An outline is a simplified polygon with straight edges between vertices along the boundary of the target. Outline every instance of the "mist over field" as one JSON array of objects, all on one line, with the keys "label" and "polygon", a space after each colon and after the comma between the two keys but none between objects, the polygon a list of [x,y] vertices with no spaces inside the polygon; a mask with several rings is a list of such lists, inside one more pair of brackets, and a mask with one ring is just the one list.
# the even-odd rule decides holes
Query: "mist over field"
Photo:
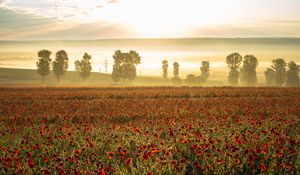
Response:
[{"label": "mist over field", "polygon": [[[176,61],[180,64],[180,70],[179,77],[184,78],[189,74],[200,74],[201,61],[210,61],[210,77],[211,85],[218,85],[222,84],[226,85],[228,70],[225,60],[227,55],[233,52],[238,52],[243,55],[252,54],[256,56],[258,60],[257,72],[258,84],[263,84],[265,80],[264,71],[270,66],[273,59],[279,58],[283,58],[287,61],[294,61],[299,64],[300,60],[300,39],[296,38],[204,38],[197,38],[193,39],[115,39],[93,40],[70,40],[58,41],[54,40],[46,41],[0,41],[0,68],[9,68],[36,69],[37,54],[38,50],[47,49],[54,53],[59,50],[65,49],[69,56],[69,66],[68,71],[74,71],[75,67],[74,62],[82,58],[85,51],[91,55],[92,72],[104,73],[109,74],[112,72],[113,61],[112,57],[115,51],[119,49],[123,51],[135,50],[141,55],[141,64],[137,66],[137,76],[162,76],[161,63],[165,58],[171,64]],[[170,66],[168,74],[172,75],[172,69]],[[107,61],[107,70],[104,68]],[[55,54],[52,54],[53,59]]]}]

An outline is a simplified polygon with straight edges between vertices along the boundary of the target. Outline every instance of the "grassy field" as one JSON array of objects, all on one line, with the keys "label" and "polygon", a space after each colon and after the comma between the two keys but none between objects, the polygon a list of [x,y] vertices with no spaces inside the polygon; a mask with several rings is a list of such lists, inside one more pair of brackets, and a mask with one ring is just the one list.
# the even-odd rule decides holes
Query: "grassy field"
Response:
[{"label": "grassy field", "polygon": [[175,87],[108,87],[98,88],[2,87],[0,97],[0,174],[145,174],[149,175],[154,174],[300,174],[300,159],[299,154],[300,134],[300,88],[223,88]]},{"label": "grassy field", "polygon": [[[36,70],[32,69],[25,69],[5,68],[0,68],[0,85],[19,85],[23,86],[34,85],[42,85],[42,81],[39,75]],[[99,85],[108,85],[113,86],[118,84],[112,81],[110,74],[92,72],[89,78],[85,81],[83,81],[77,72],[72,71],[68,71],[65,76],[63,76],[59,84],[62,85]],[[144,77],[137,76],[135,81],[133,85],[155,85],[162,84],[165,82],[159,77],[152,77],[142,76]],[[58,84],[52,70],[49,75],[45,79],[45,85],[58,85]]]},{"label": "grassy field", "polygon": [[[128,82],[124,84],[121,82],[116,83],[111,80],[111,74],[106,74],[102,73],[92,72],[89,78],[85,82],[81,79],[77,72],[73,71],[68,71],[65,76],[63,76],[59,84],[58,84],[52,70],[49,75],[45,79],[45,85],[48,86],[63,86],[67,85],[72,86],[76,85],[79,86],[86,86],[90,85],[97,86],[123,86],[129,85]],[[0,85],[3,86],[39,86],[43,85],[41,77],[35,69],[28,69],[6,68],[0,68]],[[137,76],[135,81],[130,84],[130,86],[158,86],[162,85],[164,86],[168,86],[172,85],[171,82],[165,82],[162,77],[156,76]],[[224,81],[224,72],[213,72],[211,77],[207,83],[203,84],[205,86],[222,86],[227,85],[227,81]],[[258,84],[260,86],[265,85],[263,81]],[[181,77],[183,80],[187,77]],[[185,83],[181,85],[186,85]]]}]

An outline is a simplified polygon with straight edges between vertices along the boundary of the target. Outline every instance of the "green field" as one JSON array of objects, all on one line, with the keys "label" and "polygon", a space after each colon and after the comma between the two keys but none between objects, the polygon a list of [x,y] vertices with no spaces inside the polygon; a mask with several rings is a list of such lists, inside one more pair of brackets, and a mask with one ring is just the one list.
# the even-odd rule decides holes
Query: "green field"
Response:
[{"label": "green field", "polygon": [[[4,68],[0,68],[0,84],[3,85],[38,85],[42,84],[41,78],[38,74],[35,69],[22,69]],[[89,78],[85,82],[81,79],[77,72],[73,71],[68,71],[65,76],[63,76],[61,80],[60,85],[118,85],[112,81],[110,74],[107,74],[92,72]],[[158,85],[163,83],[162,78],[158,77],[151,77],[143,76],[141,77],[137,76],[136,81],[131,85]],[[56,85],[58,84],[52,71],[51,71],[49,75],[45,79],[45,84],[52,85]]]}]

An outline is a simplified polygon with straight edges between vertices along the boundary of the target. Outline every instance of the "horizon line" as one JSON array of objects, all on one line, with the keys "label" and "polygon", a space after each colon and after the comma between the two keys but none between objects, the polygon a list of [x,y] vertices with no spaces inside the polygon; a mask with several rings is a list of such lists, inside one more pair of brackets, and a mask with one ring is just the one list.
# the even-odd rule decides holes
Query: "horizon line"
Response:
[{"label": "horizon line", "polygon": [[11,42],[16,41],[23,42],[42,41],[92,41],[111,40],[159,40],[163,39],[168,40],[178,40],[183,39],[181,40],[194,39],[300,39],[300,37],[297,36],[293,37],[277,36],[279,37],[159,37],[141,37],[123,38],[106,38],[88,39],[21,39],[1,40],[0,38],[0,42]]}]

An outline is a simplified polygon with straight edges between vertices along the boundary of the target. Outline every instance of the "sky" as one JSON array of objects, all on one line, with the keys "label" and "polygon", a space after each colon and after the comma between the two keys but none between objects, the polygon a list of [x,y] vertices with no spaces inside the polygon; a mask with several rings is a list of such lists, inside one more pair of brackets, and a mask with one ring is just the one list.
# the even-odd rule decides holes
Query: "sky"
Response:
[{"label": "sky", "polygon": [[200,37],[300,37],[300,0],[62,0],[0,0],[0,40],[22,40],[89,39],[132,38],[183,38]]}]

